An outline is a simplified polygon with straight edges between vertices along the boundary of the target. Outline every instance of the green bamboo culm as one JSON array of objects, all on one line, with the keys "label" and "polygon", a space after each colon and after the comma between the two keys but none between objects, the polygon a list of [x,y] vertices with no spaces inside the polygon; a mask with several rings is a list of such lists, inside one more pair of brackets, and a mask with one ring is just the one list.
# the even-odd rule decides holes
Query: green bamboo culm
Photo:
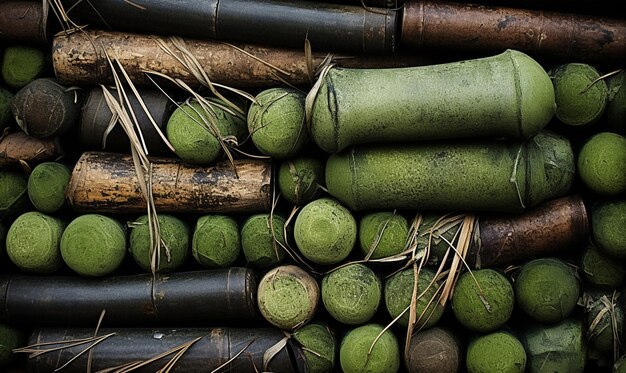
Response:
[{"label": "green bamboo culm", "polygon": [[330,155],[326,165],[326,185],[330,194],[355,211],[374,209],[457,210],[519,212],[553,198],[565,195],[570,189],[575,171],[575,163],[570,141],[562,135],[547,131],[543,131],[529,140],[480,140],[457,142],[437,142],[426,144],[363,145],[353,147],[342,152]]},{"label": "green bamboo culm", "polygon": [[311,135],[316,144],[327,152],[338,152],[352,145],[377,142],[422,141],[441,139],[480,137],[502,137],[524,139],[532,137],[545,127],[555,114],[556,107],[554,89],[548,73],[533,59],[524,53],[514,50],[507,50],[497,55],[470,60],[428,66],[380,69],[352,69],[332,68],[324,75],[320,86],[309,93],[308,101],[313,100],[311,111]]}]

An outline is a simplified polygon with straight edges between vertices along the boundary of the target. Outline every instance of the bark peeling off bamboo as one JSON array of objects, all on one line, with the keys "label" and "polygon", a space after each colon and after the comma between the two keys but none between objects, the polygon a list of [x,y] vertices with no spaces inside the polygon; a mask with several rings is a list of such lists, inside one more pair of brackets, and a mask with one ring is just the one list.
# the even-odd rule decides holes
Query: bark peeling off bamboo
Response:
[{"label": "bark peeling off bamboo", "polygon": [[[283,339],[284,335],[280,329],[263,327],[254,329],[242,328],[179,328],[175,329],[141,328],[114,329],[106,328],[99,330],[98,337],[114,333],[90,349],[93,372],[134,362],[142,362],[171,351],[169,355],[148,364],[136,371],[141,372],[155,372],[162,368],[186,344],[191,345],[171,367],[171,372],[231,372],[250,373],[262,371],[283,372],[294,372],[303,371],[300,362],[291,361],[289,350],[296,347],[289,344],[278,352],[269,362],[267,369],[263,369],[264,353]],[[88,347],[89,343],[46,353],[28,360],[28,372],[50,372],[59,367]],[[29,344],[68,341],[74,339],[94,337],[94,329],[43,328],[34,330],[30,337]],[[89,353],[84,353],[64,368],[63,372],[85,372]],[[217,370],[222,364],[227,364],[221,369]]]},{"label": "bark peeling off bamboo", "polygon": [[[200,83],[189,70],[174,57],[166,52],[164,46],[180,57],[184,54],[175,46],[170,38],[161,36],[92,30],[84,30],[71,34],[57,34],[53,40],[52,59],[57,79],[64,84],[89,85],[97,83],[111,83],[113,79],[105,53],[118,60],[136,85],[153,85],[143,71],[155,71],[183,81],[193,87],[199,87]],[[178,39],[183,42],[184,48],[196,58],[211,81],[236,87],[266,87],[275,86],[285,81],[295,85],[310,84],[311,80],[304,51],[297,49],[284,49],[246,44],[230,44],[218,41],[188,39]],[[334,56],[338,65],[345,67],[396,67],[422,65],[429,62],[427,58],[413,54],[400,54],[392,56]],[[324,53],[313,53],[312,66],[315,71],[328,55]]]},{"label": "bark peeling off bamboo", "polygon": [[110,276],[100,279],[89,279],[73,276],[43,276],[13,275],[0,277],[0,320],[11,322],[22,322],[34,325],[59,325],[84,327],[95,325],[101,312],[106,310],[103,326],[134,325],[138,326],[159,325],[193,325],[199,323],[255,320],[257,316],[256,299],[256,278],[252,270],[246,268],[232,267],[233,268],[152,275],[148,273],[138,275]]},{"label": "bark peeling off bamboo", "polygon": [[510,48],[533,54],[556,57],[566,60],[580,60],[624,63],[626,59],[626,20],[560,12],[477,5],[438,1],[412,1],[405,3],[402,22],[401,40],[404,45],[416,47],[459,48],[467,50],[479,49],[492,51]]},{"label": "bark peeling off bamboo", "polygon": [[[196,167],[184,165],[180,160],[173,158],[152,158],[152,192],[155,206],[158,212],[180,213],[233,213],[270,211],[272,165],[269,161],[256,159],[234,160],[234,168],[228,161],[205,167]],[[85,152],[76,163],[66,193],[66,197],[71,207],[78,212],[89,212],[130,213],[145,212],[147,205],[141,190],[131,155],[102,152]]]}]

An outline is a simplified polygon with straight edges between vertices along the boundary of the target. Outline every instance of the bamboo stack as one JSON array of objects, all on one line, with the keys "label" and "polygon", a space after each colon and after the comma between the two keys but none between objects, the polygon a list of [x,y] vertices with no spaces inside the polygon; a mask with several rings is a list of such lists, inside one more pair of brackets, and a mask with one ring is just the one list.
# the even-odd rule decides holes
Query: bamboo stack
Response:
[{"label": "bamboo stack", "polygon": [[[626,270],[626,87],[626,18],[607,2],[597,7],[584,2],[401,1],[237,0],[186,1],[156,0],[54,1],[0,0],[0,321],[0,372],[88,371],[257,372],[425,372],[529,371],[611,372],[624,370],[626,350],[620,342],[624,331],[623,289]],[[566,122],[564,111],[590,119],[581,125]],[[561,78],[570,67],[586,72]]]}]

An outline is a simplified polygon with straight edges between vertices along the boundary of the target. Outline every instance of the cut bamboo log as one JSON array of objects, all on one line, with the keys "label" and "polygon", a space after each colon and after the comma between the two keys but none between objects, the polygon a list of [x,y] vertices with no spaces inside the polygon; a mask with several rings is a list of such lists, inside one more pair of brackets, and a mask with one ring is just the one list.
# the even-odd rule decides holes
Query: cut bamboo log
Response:
[{"label": "cut bamboo log", "polygon": [[576,61],[600,61],[604,63],[624,63],[626,59],[626,20],[588,15],[541,10],[467,4],[444,1],[409,1],[404,4],[400,41],[405,45],[412,47],[430,47],[470,51],[480,50],[493,52],[511,48],[537,56],[541,55],[557,58],[567,62]]},{"label": "cut bamboo log", "polygon": [[213,323],[240,322],[256,320],[258,314],[256,304],[257,280],[252,270],[233,266],[232,268],[171,273],[109,276],[98,279],[91,279],[78,276],[36,276],[17,274],[0,276],[0,319],[10,323],[27,323],[31,325],[95,326],[102,311],[106,311],[103,326],[114,326],[193,325]]},{"label": "cut bamboo log", "polygon": [[32,167],[41,162],[49,160],[55,160],[61,157],[63,154],[62,148],[58,138],[51,138],[39,139],[28,135],[22,131],[16,131],[8,134],[0,139],[0,167],[16,166],[20,168],[22,161]]},{"label": "cut bamboo log", "polygon": [[[270,87],[286,83],[296,85],[311,84],[314,79],[314,72],[326,61],[327,53],[313,53],[310,71],[307,65],[307,60],[303,49],[283,49],[247,44],[232,44],[219,41],[176,38],[162,36],[93,30],[84,30],[70,34],[57,34],[53,40],[52,59],[57,79],[64,84],[81,85],[93,85],[99,83],[111,83],[113,79],[106,55],[118,60],[135,84],[154,86],[145,72],[158,72],[180,80],[195,88],[200,86],[198,79],[179,59],[183,59],[186,51],[188,56],[193,55],[204,72],[212,82],[237,87]],[[340,67],[397,67],[423,65],[431,62],[427,57],[407,54],[399,54],[390,56],[334,55],[333,61]],[[153,74],[149,74],[153,79],[159,79]]]},{"label": "cut bamboo log", "polygon": [[571,195],[552,200],[521,214],[487,216],[479,220],[478,229],[474,231],[474,235],[467,261],[472,267],[479,268],[508,265],[531,259],[554,255],[568,249],[575,250],[588,242],[589,224],[586,207],[580,195]]},{"label": "cut bamboo log", "polygon": [[[152,165],[151,181],[154,204],[157,211],[173,213],[236,213],[269,211],[271,204],[271,181],[272,167],[270,161],[258,159],[235,160],[232,166],[228,161],[205,167],[188,166],[175,158],[150,158]],[[137,213],[146,211],[147,202],[142,193],[132,157],[126,154],[102,152],[86,152],[81,155],[74,168],[65,196],[69,204],[76,212],[123,213]]]},{"label": "cut bamboo log", "polygon": [[[102,341],[90,349],[90,353],[78,354],[88,348],[90,343],[86,343],[76,346],[70,346],[70,342],[56,344],[57,347],[68,346],[64,348],[28,359],[28,372],[51,372],[65,364],[73,357],[77,358],[61,370],[65,372],[85,372],[91,358],[91,367],[94,372],[133,363],[148,362],[136,372],[157,372],[175,358],[175,352],[180,352],[188,344],[188,349],[182,351],[180,358],[172,363],[169,372],[227,372],[252,373],[261,371],[282,372],[305,372],[302,358],[292,361],[291,356],[292,350],[298,358],[302,356],[302,350],[290,342],[273,356],[264,370],[264,353],[284,339],[281,329],[264,327],[260,328],[192,328],[161,329],[135,328],[103,328],[97,334],[103,337]],[[30,337],[29,344],[70,341],[74,339],[90,338],[94,336],[94,329],[51,328],[35,329]]]}]

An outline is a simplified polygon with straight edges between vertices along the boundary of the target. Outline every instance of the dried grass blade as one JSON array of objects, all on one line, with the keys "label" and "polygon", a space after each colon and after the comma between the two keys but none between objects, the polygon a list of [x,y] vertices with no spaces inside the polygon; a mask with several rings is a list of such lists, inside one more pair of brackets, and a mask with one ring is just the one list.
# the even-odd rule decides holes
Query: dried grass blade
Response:
[{"label": "dried grass blade", "polygon": [[[239,357],[250,345],[256,341],[256,339],[252,339],[251,341],[246,344],[242,350],[241,350],[227,361],[210,372],[211,373],[216,373]],[[256,366],[255,369],[256,371]]]},{"label": "dried grass blade", "polygon": [[282,349],[286,347],[288,341],[292,336],[286,332],[285,335],[282,339],[272,346],[265,351],[263,355],[263,370],[266,371],[271,361]]},{"label": "dried grass blade", "polygon": [[[472,232],[476,218],[472,215],[466,215],[463,221],[463,225],[461,230],[457,249],[455,249],[455,255],[451,265],[449,274],[445,282],[443,291],[440,302],[443,307],[447,301],[447,300],[451,298],[456,281],[460,273],[460,267],[462,262],[472,274],[471,270],[465,261],[465,258],[471,242]],[[480,286],[474,277],[479,289],[482,293]]]},{"label": "dried grass blade", "polygon": [[[183,354],[178,354],[182,351],[184,355],[184,353],[198,341],[205,337],[198,337],[188,342],[182,344],[160,354],[134,365],[130,367],[122,368],[113,372],[118,373],[127,373],[133,371],[157,361],[163,358],[172,354],[175,354],[173,358],[176,363]],[[169,360],[166,364],[164,368],[172,367]]]}]

